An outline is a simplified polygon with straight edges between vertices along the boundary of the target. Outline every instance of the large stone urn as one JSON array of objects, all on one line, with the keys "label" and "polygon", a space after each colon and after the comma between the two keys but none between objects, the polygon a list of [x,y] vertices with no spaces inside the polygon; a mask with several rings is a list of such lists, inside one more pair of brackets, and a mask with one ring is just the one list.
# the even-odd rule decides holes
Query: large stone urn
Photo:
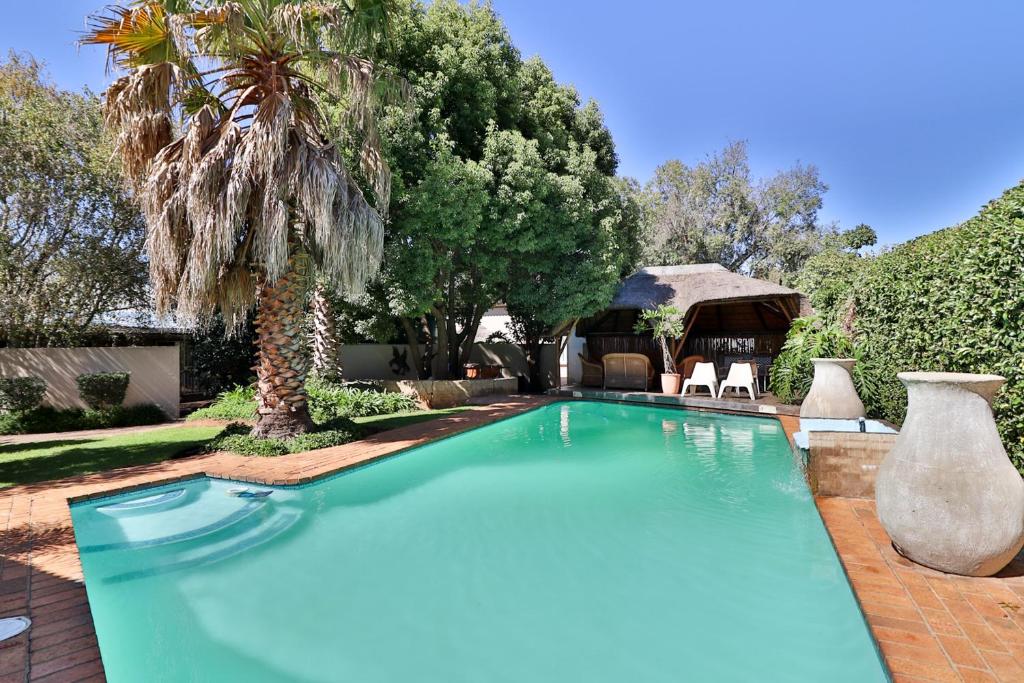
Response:
[{"label": "large stone urn", "polygon": [[907,372],[897,375],[907,388],[909,401],[907,418],[893,448],[879,467],[876,483],[876,499],[879,519],[899,552],[915,562],[945,572],[971,576],[991,576],[1006,566],[1024,545],[1024,481],[1010,461],[998,435],[990,402],[1005,380],[1001,376],[948,373]]},{"label": "large stone urn", "polygon": [[801,405],[800,418],[818,418],[855,419],[866,416],[865,408],[858,395],[852,379],[851,371],[856,362],[856,359],[816,358],[811,360],[814,365],[814,374],[811,388]]}]

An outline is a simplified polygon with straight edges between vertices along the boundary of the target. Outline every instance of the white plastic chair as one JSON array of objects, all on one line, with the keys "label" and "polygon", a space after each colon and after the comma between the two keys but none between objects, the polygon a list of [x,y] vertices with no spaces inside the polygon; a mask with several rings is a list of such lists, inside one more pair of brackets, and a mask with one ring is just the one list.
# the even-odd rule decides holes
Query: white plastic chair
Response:
[{"label": "white plastic chair", "polygon": [[722,383],[718,394],[718,398],[722,398],[727,388],[733,388],[738,392],[742,389],[747,389],[751,400],[756,400],[757,395],[756,384],[754,374],[754,368],[751,363],[745,362],[735,362],[730,365],[729,372],[727,378]]},{"label": "white plastic chair", "polygon": [[695,365],[691,376],[685,380],[681,389],[681,393],[685,395],[691,387],[694,391],[698,387],[706,387],[713,398],[716,396],[718,388],[717,372],[714,363],[710,362],[698,362]]}]

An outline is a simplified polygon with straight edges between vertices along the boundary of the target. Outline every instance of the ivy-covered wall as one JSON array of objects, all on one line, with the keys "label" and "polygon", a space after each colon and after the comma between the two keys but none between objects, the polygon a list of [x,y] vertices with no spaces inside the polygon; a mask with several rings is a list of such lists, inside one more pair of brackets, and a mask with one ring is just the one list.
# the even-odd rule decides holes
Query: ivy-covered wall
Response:
[{"label": "ivy-covered wall", "polygon": [[1016,465],[1024,472],[1024,182],[984,207],[979,215],[954,228],[946,229],[915,239],[875,258],[853,289],[854,337],[876,385],[868,402],[869,413],[898,423],[904,420],[907,394],[896,376],[899,371],[912,370],[994,373],[1008,378],[994,405],[1002,439]]}]

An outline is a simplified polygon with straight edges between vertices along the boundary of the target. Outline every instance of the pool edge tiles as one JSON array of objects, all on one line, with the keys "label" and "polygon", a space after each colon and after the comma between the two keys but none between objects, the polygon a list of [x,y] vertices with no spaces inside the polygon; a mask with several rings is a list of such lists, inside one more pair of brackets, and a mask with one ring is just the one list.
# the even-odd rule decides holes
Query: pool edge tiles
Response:
[{"label": "pool edge tiles", "polygon": [[[605,438],[601,434],[609,434],[606,427],[600,426],[607,423],[602,421],[610,417],[624,421],[623,415],[641,417],[642,429],[647,431],[635,432],[641,435],[646,434],[652,439],[656,432],[658,440],[663,437],[675,439],[674,444],[689,443],[691,439],[705,440],[705,449],[702,457],[707,458],[711,452],[716,458],[724,453],[724,457],[731,457],[732,451],[721,451],[721,447],[714,446],[713,451],[709,452],[706,444],[723,443],[738,444],[736,448],[745,449],[755,448],[755,451],[747,452],[745,458],[756,456],[756,449],[749,440],[754,437],[747,435],[748,432],[765,434],[772,444],[770,450],[774,453],[773,457],[785,454],[792,455],[788,442],[784,438],[785,432],[778,423],[766,423],[761,420],[756,420],[751,417],[720,416],[712,413],[694,413],[690,411],[673,411],[667,414],[660,411],[656,417],[650,413],[651,408],[643,406],[632,406],[621,408],[627,412],[625,413],[610,407],[606,411],[604,407],[594,409],[592,414],[587,412],[590,408],[584,407],[588,404],[595,405],[590,402],[579,403],[575,402],[560,402],[562,406],[553,406],[551,411],[546,411],[541,414],[531,410],[535,419],[523,423],[523,425],[531,425],[531,429],[537,426],[541,432],[539,436],[531,431],[525,434],[526,439],[541,439],[536,443],[555,443],[559,438],[576,439],[574,443],[578,449],[584,443],[587,438],[600,440],[596,442],[591,442],[590,448],[593,450],[594,443],[600,443],[602,449],[606,448],[606,442],[610,440]],[[811,537],[820,536],[820,531],[826,531],[825,536],[814,542],[816,557],[825,561],[827,565],[837,568],[842,576],[841,585],[847,596],[849,605],[857,612],[856,619],[861,637],[866,637],[871,646],[872,654],[880,669],[882,676],[888,676],[882,658],[877,655],[877,646],[873,641],[870,631],[864,622],[863,615],[859,610],[854,592],[842,569],[842,565],[839,560],[834,547],[824,523],[816,509],[812,511],[805,506],[814,504],[807,490],[804,497],[799,498],[799,503],[788,503],[795,511],[799,510],[798,519],[808,520],[813,517],[815,523],[822,524],[818,530],[807,527],[800,534]],[[456,447],[449,441],[448,447],[433,440],[427,447],[433,450],[429,453],[424,454],[420,457],[414,458],[412,453],[403,452],[409,458],[388,458],[384,460],[373,460],[374,468],[362,467],[355,471],[349,470],[345,472],[346,477],[351,476],[358,476],[361,471],[366,478],[368,471],[376,472],[378,478],[382,476],[381,471],[389,468],[393,471],[403,469],[402,463],[416,463],[413,468],[420,468],[430,466],[427,461],[432,457],[436,460],[450,458],[446,453]],[[577,431],[567,429],[566,424],[558,425],[557,416],[564,416],[569,412],[574,410],[578,413],[575,417],[570,416],[574,420],[581,420],[580,415],[585,417],[589,414],[593,418],[591,424],[583,423],[584,426],[573,428]],[[302,496],[302,490],[312,487],[325,491],[334,484],[335,476],[319,480],[314,485],[306,484],[298,486],[279,487],[289,490],[298,498]],[[788,460],[785,464],[773,466],[776,470],[768,470],[781,476],[793,468],[792,460]],[[493,436],[493,432],[483,433],[483,430],[474,430],[475,436],[462,432],[467,438],[476,439],[476,443],[483,443],[484,436]],[[502,434],[509,432],[518,438],[522,430],[517,430],[516,424],[508,423],[502,429]],[[130,496],[125,496],[125,498],[137,499],[153,495],[153,491],[140,492],[136,491]],[[742,498],[750,493],[741,487],[728,495],[733,496],[737,495]],[[748,473],[746,481],[758,483],[753,489],[755,493],[764,487]],[[614,465],[621,465],[625,463],[632,465],[622,458],[617,456],[610,461]],[[93,500],[91,503],[83,506],[75,505],[76,509],[94,508],[100,506]],[[549,464],[546,457],[540,457],[539,465],[535,465],[546,468]],[[827,546],[827,552],[824,556],[821,553],[820,540]],[[622,430],[625,424],[615,423],[614,432]],[[847,621],[853,613],[848,612],[847,607],[843,607],[846,615],[843,619]],[[461,472],[465,465],[458,465],[451,473]],[[605,485],[597,481],[590,481],[591,485],[598,485],[598,490]],[[620,439],[628,438],[632,432],[627,429]],[[500,426],[492,422],[486,429],[498,428]],[[787,485],[788,476],[784,476],[779,483]],[[523,466],[517,460],[512,463],[517,469]],[[581,472],[582,481],[587,481],[587,472]],[[731,479],[727,478],[721,481],[728,487]],[[749,607],[743,609],[759,609],[752,602]],[[630,542],[635,533],[631,532],[630,536],[624,537]],[[784,545],[781,549],[785,550],[784,555],[788,554],[788,546]],[[639,452],[648,453],[646,445]],[[544,484],[548,483],[546,479],[535,483]],[[340,484],[356,484],[351,480]],[[352,514],[361,514],[357,507]],[[632,476],[629,471],[622,473],[627,476]],[[192,486],[196,486],[198,482],[188,482]],[[90,596],[94,584],[90,582]],[[605,560],[614,563],[612,559],[606,557]],[[86,571],[90,571],[88,563],[86,563]],[[836,602],[837,606],[844,601],[840,600]],[[756,458],[750,463],[756,465]],[[512,476],[515,477],[515,471],[511,471]],[[301,555],[305,557],[314,557],[311,555]],[[640,491],[646,495],[646,490],[641,490]],[[99,628],[103,628],[102,624],[98,623]],[[543,449],[539,455],[544,456]],[[557,412],[553,410],[557,408],[561,408]],[[417,452],[424,449],[416,448]],[[765,427],[771,427],[766,432]],[[607,465],[607,458],[603,460]],[[754,426],[756,422],[762,423]],[[739,463],[745,467],[750,466]],[[622,443],[617,447],[622,448]],[[433,478],[429,483],[433,484]],[[783,520],[788,519],[784,515]],[[466,535],[472,537],[471,533]],[[84,563],[86,558],[82,557]],[[703,580],[710,578],[706,576]],[[781,441],[779,437],[784,437]],[[637,463],[642,463],[638,459]],[[360,482],[365,482],[361,478]],[[805,486],[801,479],[801,484]],[[806,521],[801,523],[806,525]],[[560,436],[559,431],[563,432]],[[447,471],[447,467],[443,470]]]}]

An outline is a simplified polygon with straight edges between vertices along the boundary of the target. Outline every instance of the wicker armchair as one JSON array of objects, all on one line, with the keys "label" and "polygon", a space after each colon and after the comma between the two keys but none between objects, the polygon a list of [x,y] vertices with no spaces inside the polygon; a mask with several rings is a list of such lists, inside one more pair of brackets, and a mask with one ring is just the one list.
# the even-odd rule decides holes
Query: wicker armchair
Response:
[{"label": "wicker armchair", "polygon": [[581,362],[582,370],[581,382],[583,386],[600,387],[604,386],[604,369],[602,365],[588,360],[582,354],[578,354]]},{"label": "wicker armchair", "polygon": [[691,355],[683,358],[676,366],[676,372],[680,374],[683,380],[690,378],[693,372],[696,363],[706,361],[702,355]]},{"label": "wicker armchair", "polygon": [[654,369],[650,360],[646,355],[634,353],[610,353],[604,355],[602,361],[604,368],[604,387],[609,388],[631,388],[646,391],[654,375]]}]

